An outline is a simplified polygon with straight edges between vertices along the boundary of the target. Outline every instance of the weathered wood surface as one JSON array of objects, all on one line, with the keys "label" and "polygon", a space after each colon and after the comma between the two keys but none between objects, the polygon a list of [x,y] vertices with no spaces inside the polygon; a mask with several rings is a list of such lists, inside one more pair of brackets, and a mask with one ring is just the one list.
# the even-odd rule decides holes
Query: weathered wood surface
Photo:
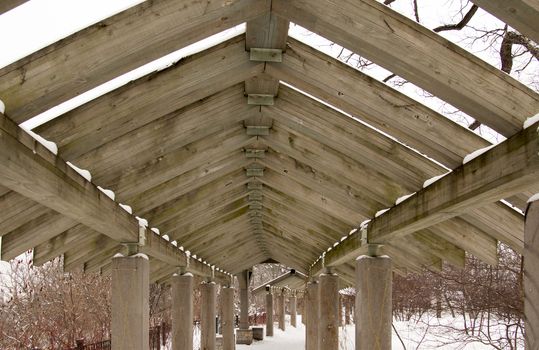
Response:
[{"label": "weathered wood surface", "polygon": [[[471,210],[494,202],[503,197],[523,190],[531,184],[538,182],[539,162],[539,137],[536,125],[524,130],[475,159],[457,169],[372,221],[368,226],[367,237],[369,243],[385,243],[391,240],[429,227],[453,217],[467,213]],[[360,239],[361,231],[357,231],[340,247],[335,248],[326,255],[325,263],[331,265],[333,261],[342,261],[344,257],[358,256],[362,248]],[[317,266],[315,271],[319,271],[321,267]]]},{"label": "weathered wood surface", "polygon": [[11,10],[27,2],[29,0],[2,0],[0,3],[0,14],[2,14]]},{"label": "weathered wood surface", "polygon": [[539,18],[539,3],[534,0],[472,0],[472,2],[516,29],[537,43],[539,40],[539,30],[537,24],[537,18]]},{"label": "weathered wood surface", "polygon": [[506,74],[491,66],[461,48],[413,21],[374,0],[332,2],[327,0],[308,1],[304,0],[273,0],[272,9],[275,13],[355,52],[423,88],[508,137],[513,135],[520,130],[525,119],[535,114],[539,108],[539,96],[534,92]]},{"label": "weathered wood surface", "polygon": [[265,13],[269,8],[270,0],[212,0],[204,2],[196,2],[168,0],[146,1],[146,2],[118,14],[70,36],[0,70],[0,94],[7,107],[6,113],[16,122],[20,123],[65,101],[142,65],[202,39]]},{"label": "weathered wood surface", "polygon": [[55,119],[36,129],[38,133],[47,139],[57,142],[61,153],[68,160],[76,158],[124,134],[197,101],[241,82],[261,71],[263,64],[249,61],[243,36],[239,36],[200,53],[189,57],[166,69],[146,76],[83,105]]},{"label": "weathered wood surface", "polygon": [[[34,246],[40,244],[72,227],[75,222],[79,222],[96,231],[106,235],[119,242],[130,243],[139,243],[139,225],[136,219],[118,206],[118,204],[105,195],[93,184],[87,181],[70,167],[60,158],[34,141],[30,136],[5,116],[0,115],[0,157],[1,161],[0,182],[5,186],[63,215],[67,221],[63,227],[50,236],[36,235],[37,242],[30,242]],[[146,243],[142,251],[170,264],[177,265],[185,264],[186,258],[185,254],[169,243],[151,231],[147,230]],[[27,248],[23,246],[17,251],[11,250],[7,258],[12,258],[24,252]],[[6,251],[11,248],[3,244],[2,251]],[[208,271],[202,265],[199,271]]]}]

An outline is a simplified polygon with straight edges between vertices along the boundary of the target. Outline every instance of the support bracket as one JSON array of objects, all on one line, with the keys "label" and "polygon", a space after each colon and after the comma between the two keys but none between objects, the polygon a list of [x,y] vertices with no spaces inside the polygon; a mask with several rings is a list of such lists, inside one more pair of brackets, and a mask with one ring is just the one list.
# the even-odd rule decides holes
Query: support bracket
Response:
[{"label": "support bracket", "polygon": [[260,48],[250,48],[250,61],[273,62],[282,62],[282,49]]}]

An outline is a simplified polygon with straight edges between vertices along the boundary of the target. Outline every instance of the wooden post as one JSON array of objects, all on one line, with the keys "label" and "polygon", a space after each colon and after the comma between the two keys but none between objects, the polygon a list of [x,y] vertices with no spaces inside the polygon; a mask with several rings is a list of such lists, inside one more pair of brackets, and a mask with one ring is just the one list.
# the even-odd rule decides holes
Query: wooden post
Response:
[{"label": "wooden post", "polygon": [[202,296],[201,305],[201,350],[215,350],[216,344],[216,328],[215,324],[216,308],[216,286],[215,282],[203,282],[201,285],[201,292]]},{"label": "wooden post", "polygon": [[221,290],[221,295],[222,321],[221,326],[223,338],[223,350],[235,350],[234,327],[234,288],[229,286],[230,287],[223,287]]},{"label": "wooden post", "polygon": [[172,327],[171,331],[172,339],[172,350],[193,350],[193,282],[194,276],[190,273],[186,273],[182,275],[174,274],[171,280],[171,290],[172,302],[171,309]]},{"label": "wooden post", "polygon": [[303,294],[301,298],[301,316],[302,324],[305,325],[306,323],[306,309],[305,304],[306,306],[306,301],[305,294]]},{"label": "wooden post", "polygon": [[267,288],[266,301],[266,336],[273,336],[274,332],[273,315],[273,295],[271,291],[271,288]]},{"label": "wooden post", "polygon": [[312,281],[307,284],[307,290],[304,299],[305,303],[306,319],[306,350],[319,350],[318,344],[319,324],[319,289],[318,282]]},{"label": "wooden post", "polygon": [[285,314],[286,316],[285,307],[285,294],[283,289],[278,297],[278,303],[279,313],[278,317],[279,329],[283,330],[284,332],[286,328],[285,323]]},{"label": "wooden post", "polygon": [[289,309],[291,321],[291,326],[296,327],[297,327],[297,299],[295,294],[292,294],[289,298]]},{"label": "wooden post", "polygon": [[112,311],[111,334],[111,346],[112,350],[149,350],[149,262],[147,257],[141,254],[126,257],[120,256],[112,258]]},{"label": "wooden post", "polygon": [[319,321],[320,325],[319,332],[319,348],[326,350],[339,350],[339,341],[338,337],[339,333],[339,299],[338,276],[335,274],[327,273],[325,274],[321,274],[319,280],[319,309],[320,317]]},{"label": "wooden post", "polygon": [[386,256],[361,256],[356,261],[356,290],[357,288],[355,321],[356,327],[356,350],[391,350],[392,324],[392,266],[391,259]]},{"label": "wooden post", "polygon": [[526,349],[531,350],[539,349],[539,309],[537,303],[539,299],[539,200],[529,204],[526,212],[524,245],[524,302],[525,324],[525,337]]}]

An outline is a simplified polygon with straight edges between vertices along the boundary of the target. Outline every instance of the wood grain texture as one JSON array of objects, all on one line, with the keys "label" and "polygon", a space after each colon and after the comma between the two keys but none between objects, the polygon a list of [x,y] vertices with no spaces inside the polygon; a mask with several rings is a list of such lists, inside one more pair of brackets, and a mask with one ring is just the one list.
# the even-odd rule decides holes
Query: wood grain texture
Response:
[{"label": "wood grain texture", "polygon": [[336,2],[327,0],[308,1],[304,0],[273,0],[272,9],[277,15],[296,23],[374,62],[426,90],[463,111],[507,137],[511,136],[520,130],[525,119],[535,114],[539,108],[539,95],[506,74],[489,65],[461,48],[413,21],[374,0],[353,1],[349,0]]},{"label": "wood grain texture", "polygon": [[269,0],[223,0],[195,1],[155,0],[145,2],[76,33],[0,70],[0,94],[7,107],[7,114],[18,124],[56,105],[147,63],[202,39],[265,13],[269,8]]}]

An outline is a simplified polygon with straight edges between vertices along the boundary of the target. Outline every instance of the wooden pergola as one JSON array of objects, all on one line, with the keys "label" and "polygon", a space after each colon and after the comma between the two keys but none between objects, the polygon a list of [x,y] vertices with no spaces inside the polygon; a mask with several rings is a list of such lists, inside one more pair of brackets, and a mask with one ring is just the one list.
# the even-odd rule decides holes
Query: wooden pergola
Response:
[{"label": "wooden pergola", "polygon": [[[203,306],[203,349],[214,349],[215,281],[224,286],[224,317],[232,317],[232,276],[239,276],[241,289],[246,289],[249,267],[267,261],[278,261],[310,277],[306,301],[317,317],[307,314],[307,332],[320,335],[307,349],[337,349],[333,297],[338,291],[338,278],[360,291],[356,321],[379,316],[381,328],[363,327],[358,332],[357,349],[374,349],[372,339],[390,339],[390,311],[375,308],[392,294],[369,295],[363,290],[390,290],[391,271],[401,274],[441,268],[444,262],[463,267],[466,252],[495,265],[499,241],[525,255],[525,303],[539,299],[539,205],[526,200],[539,190],[539,123],[523,128],[524,121],[539,112],[539,95],[514,79],[438,35],[376,1],[282,0],[155,0],[141,3],[0,69],[0,98],[6,105],[5,114],[0,114],[0,185],[1,259],[9,260],[32,248],[37,266],[62,255],[66,271],[81,268],[113,274],[113,349],[146,349],[148,318],[127,316],[145,314],[149,281],[172,284],[175,312],[174,349],[189,349],[192,273],[205,278]],[[384,84],[287,35],[291,21],[366,58],[422,88],[508,138],[464,165],[464,156],[491,145],[480,136]],[[181,60],[167,68],[137,79],[37,127],[34,132],[58,146],[56,155],[19,127],[22,122],[153,60],[246,21],[245,33]],[[537,0],[473,0],[478,5],[539,43]],[[530,350],[539,347],[539,314],[527,306],[527,339]],[[0,14],[26,1],[3,0]],[[91,182],[66,162],[91,172]],[[224,349],[232,349],[229,324]],[[114,191],[114,200],[97,187]],[[135,216],[147,219],[149,226],[142,225]],[[527,218],[511,206],[529,212]],[[440,177],[424,188],[424,181]]]}]

